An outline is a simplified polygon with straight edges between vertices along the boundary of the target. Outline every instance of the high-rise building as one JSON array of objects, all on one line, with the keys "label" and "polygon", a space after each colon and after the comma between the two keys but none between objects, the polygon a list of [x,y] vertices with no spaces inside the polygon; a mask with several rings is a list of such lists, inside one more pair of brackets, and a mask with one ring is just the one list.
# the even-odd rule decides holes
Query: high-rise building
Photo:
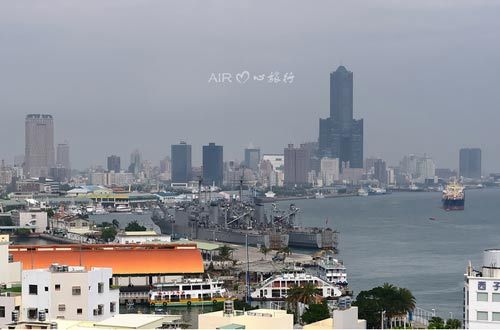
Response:
[{"label": "high-rise building", "polygon": [[461,177],[475,179],[481,179],[481,148],[461,148],[459,156],[459,174]]},{"label": "high-rise building", "polygon": [[214,184],[219,187],[222,186],[223,180],[223,171],[224,167],[223,160],[223,147],[221,146],[215,145],[215,143],[209,143],[209,145],[203,146],[203,181],[207,184]]},{"label": "high-rise building", "polygon": [[129,172],[135,174],[133,175],[137,175],[142,169],[142,158],[141,154],[139,150],[134,150],[131,154],[130,160],[129,171]]},{"label": "high-rise building", "polygon": [[70,163],[70,149],[68,144],[66,143],[61,143],[57,145],[56,154],[56,165],[61,166],[61,167],[69,170],[71,168]]},{"label": "high-rise building", "polygon": [[246,168],[250,169],[254,171],[257,171],[259,166],[260,160],[260,149],[258,148],[246,148],[245,151],[245,161],[244,163]]},{"label": "high-rise building", "polygon": [[310,154],[309,149],[302,145],[298,148],[295,148],[293,144],[289,144],[287,148],[284,149],[284,177],[285,185],[303,185],[308,183],[308,173],[310,169]]},{"label": "high-rise building", "polygon": [[110,171],[114,171],[115,173],[119,173],[121,170],[121,160],[119,156],[115,155],[111,155],[107,157],[107,170]]},{"label": "high-rise building", "polygon": [[54,145],[54,128],[52,115],[44,114],[30,114],[26,116],[25,125],[25,167],[24,171],[27,176],[36,177],[47,177],[49,173],[50,168],[54,167],[55,158]]},{"label": "high-rise building", "polygon": [[339,180],[339,160],[336,158],[331,158],[323,157],[320,161],[320,177],[324,186],[329,186],[333,184],[336,180]]},{"label": "high-rise building", "polygon": [[435,165],[434,161],[430,158],[426,156],[417,159],[417,178],[424,181],[427,180],[436,178],[435,177]]},{"label": "high-rise building", "polygon": [[171,145],[171,179],[173,183],[185,183],[189,182],[192,178],[192,163],[191,159],[192,153],[191,145],[188,145],[185,141],[181,141],[179,144]]},{"label": "high-rise building", "polygon": [[321,157],[326,157],[339,158],[340,168],[363,168],[363,119],[357,120],[353,119],[353,73],[347,70],[344,66],[340,66],[336,71],[330,74],[330,117],[325,119],[320,119],[319,136],[319,151]]},{"label": "high-rise building", "polygon": [[373,163],[374,173],[374,178],[379,181],[379,183],[383,184],[387,184],[387,168],[386,163],[384,160],[380,159],[376,159]]}]

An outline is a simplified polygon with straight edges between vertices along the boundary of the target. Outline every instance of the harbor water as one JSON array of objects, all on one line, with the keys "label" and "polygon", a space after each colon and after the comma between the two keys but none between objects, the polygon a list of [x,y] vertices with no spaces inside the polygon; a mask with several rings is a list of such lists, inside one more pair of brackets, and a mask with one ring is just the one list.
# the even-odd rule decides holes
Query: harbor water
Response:
[{"label": "harbor water", "polygon": [[[302,210],[297,220],[303,226],[336,228],[340,233],[339,248],[339,259],[343,260],[347,268],[350,285],[355,294],[387,282],[410,289],[416,297],[418,306],[430,310],[435,309],[438,316],[448,318],[451,312],[454,317],[461,319],[463,299],[462,294],[465,268],[470,259],[477,269],[481,266],[483,250],[489,248],[500,248],[500,189],[466,190],[465,211],[443,211],[439,193],[419,192],[396,193],[378,196],[315,199],[293,201]],[[110,222],[114,219],[118,220],[122,229],[131,221],[135,220],[148,228],[159,230],[150,219],[151,214],[140,215],[111,213],[106,215],[93,216],[89,218],[97,223]],[[188,321],[193,324],[192,312],[183,312]],[[46,241],[34,241],[17,242],[24,243],[46,244]],[[279,202],[281,209],[286,208],[291,202]],[[173,310],[172,313],[176,314],[181,312]]]}]

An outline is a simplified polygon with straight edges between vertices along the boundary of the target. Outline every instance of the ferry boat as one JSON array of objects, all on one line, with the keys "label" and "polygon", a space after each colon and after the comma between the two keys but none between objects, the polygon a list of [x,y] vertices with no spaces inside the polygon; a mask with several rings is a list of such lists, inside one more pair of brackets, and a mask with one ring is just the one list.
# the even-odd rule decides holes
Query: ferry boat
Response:
[{"label": "ferry boat", "polygon": [[321,254],[316,261],[316,275],[329,283],[341,287],[347,287],[348,285],[346,268],[340,260],[334,258],[335,254],[332,250],[326,250],[321,252]]},{"label": "ferry boat", "polygon": [[448,211],[453,210],[464,210],[465,198],[464,186],[456,182],[452,182],[445,187],[442,194],[442,198],[443,208]]},{"label": "ferry boat", "polygon": [[324,280],[317,276],[307,273],[302,270],[298,270],[300,271],[277,274],[262,282],[262,283],[256,290],[251,293],[251,298],[254,300],[264,300],[277,301],[286,299],[289,289],[296,286],[302,286],[307,283],[311,283],[315,285],[318,295],[319,295],[328,300],[333,300],[343,295],[339,287]]},{"label": "ferry boat", "polygon": [[365,197],[369,195],[367,190],[366,190],[362,188],[360,188],[360,190],[359,188],[357,192],[358,196],[360,196]]},{"label": "ferry boat", "polygon": [[210,279],[184,279],[163,283],[154,284],[149,293],[149,304],[152,306],[180,306],[209,305],[227,300],[227,292],[223,285],[222,281]]}]

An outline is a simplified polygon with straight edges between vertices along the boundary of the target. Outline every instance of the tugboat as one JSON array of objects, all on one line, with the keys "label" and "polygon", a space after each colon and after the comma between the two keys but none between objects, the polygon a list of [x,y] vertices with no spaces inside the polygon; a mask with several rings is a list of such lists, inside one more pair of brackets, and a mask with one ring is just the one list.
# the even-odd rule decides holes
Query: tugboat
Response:
[{"label": "tugboat", "polygon": [[442,201],[443,207],[446,211],[455,210],[464,210],[465,198],[464,186],[456,182],[452,182],[447,185],[443,191],[442,196]]}]

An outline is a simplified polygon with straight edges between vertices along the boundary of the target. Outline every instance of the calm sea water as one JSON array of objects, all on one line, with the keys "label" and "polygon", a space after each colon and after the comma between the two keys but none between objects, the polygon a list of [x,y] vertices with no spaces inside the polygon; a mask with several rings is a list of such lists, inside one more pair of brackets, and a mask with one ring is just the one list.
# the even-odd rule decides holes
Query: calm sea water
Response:
[{"label": "calm sea water", "polygon": [[[340,230],[339,258],[343,260],[347,268],[350,284],[355,293],[387,282],[410,289],[417,299],[417,305],[428,310],[435,309],[441,317],[449,317],[449,313],[460,319],[462,315],[462,303],[463,275],[469,259],[477,269],[481,265],[483,249],[500,247],[500,189],[482,189],[466,191],[466,207],[464,211],[447,212],[441,209],[440,193],[395,193],[383,196],[354,197],[327,199],[300,200],[293,202],[302,209],[298,220],[301,225],[324,227],[328,218],[328,226]],[[150,219],[150,215],[114,214],[90,217],[97,223],[118,219],[122,228],[131,221],[135,220],[149,228],[157,229]],[[281,202],[282,209],[288,206],[291,202]],[[191,323],[195,322],[190,315],[184,315]]]},{"label": "calm sea water", "polygon": [[[446,212],[440,208],[440,193],[395,193],[383,196],[356,197],[329,199],[301,200],[294,202],[302,211],[299,220],[303,225],[324,227],[327,218],[329,227],[335,228],[340,231],[339,256],[347,267],[350,285],[356,293],[387,282],[410,289],[417,299],[417,305],[428,310],[435,308],[441,317],[449,317],[451,311],[455,317],[462,319],[462,296],[464,273],[469,259],[477,269],[482,265],[482,251],[486,248],[500,248],[500,189],[482,189],[466,191],[466,207],[464,211]],[[290,203],[282,202],[283,206]]]}]

